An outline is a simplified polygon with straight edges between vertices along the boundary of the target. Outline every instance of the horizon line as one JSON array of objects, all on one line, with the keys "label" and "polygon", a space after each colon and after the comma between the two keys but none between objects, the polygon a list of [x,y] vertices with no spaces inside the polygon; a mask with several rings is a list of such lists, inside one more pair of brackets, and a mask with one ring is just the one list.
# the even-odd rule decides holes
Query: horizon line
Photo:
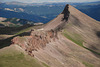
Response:
[{"label": "horizon line", "polygon": [[[33,2],[34,3],[68,3],[66,2]],[[5,3],[16,2],[29,4],[30,2],[25,3],[27,2],[14,1],[11,1],[9,2],[2,2],[0,3]],[[89,3],[90,1],[88,2],[67,2],[70,3]],[[90,2],[100,2],[100,1],[92,1]],[[31,3],[32,3],[32,2],[31,2]]]}]

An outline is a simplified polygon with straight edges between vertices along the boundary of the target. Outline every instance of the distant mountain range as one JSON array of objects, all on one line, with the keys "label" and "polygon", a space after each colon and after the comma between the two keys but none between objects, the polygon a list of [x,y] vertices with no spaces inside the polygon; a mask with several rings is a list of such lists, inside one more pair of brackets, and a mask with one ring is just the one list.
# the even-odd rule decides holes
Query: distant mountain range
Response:
[{"label": "distant mountain range", "polygon": [[46,20],[46,19],[43,18],[35,15],[29,14],[22,12],[17,12],[11,11],[0,9],[0,17],[10,18],[14,18],[15,16],[15,18],[26,19],[31,21],[40,22],[44,22],[45,24]]},{"label": "distant mountain range", "polygon": [[22,26],[26,24],[30,24],[34,25],[35,22],[26,20],[27,19],[23,19],[13,18],[6,18],[0,17],[0,26],[2,26],[15,27]]},{"label": "distant mountain range", "polygon": [[84,13],[98,21],[100,21],[100,1],[99,4],[89,4],[77,5],[75,7]]},{"label": "distant mountain range", "polygon": [[[13,18],[13,17],[18,18],[24,19],[36,22],[41,22],[46,23],[53,19],[54,18],[60,13],[61,13],[65,6],[66,2],[60,3],[31,3],[31,4],[16,2],[9,2],[5,3],[0,3],[0,17]],[[93,18],[99,21],[100,21],[100,1],[96,2],[92,2],[82,3],[72,3],[70,2],[68,3],[72,5],[84,13]]]}]

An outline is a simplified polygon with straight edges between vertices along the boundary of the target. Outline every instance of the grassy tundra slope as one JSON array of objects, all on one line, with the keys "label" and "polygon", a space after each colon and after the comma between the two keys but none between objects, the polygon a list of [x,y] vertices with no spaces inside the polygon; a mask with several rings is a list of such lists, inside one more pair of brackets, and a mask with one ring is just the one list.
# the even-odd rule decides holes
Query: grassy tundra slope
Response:
[{"label": "grassy tundra slope", "polygon": [[14,45],[1,49],[0,50],[0,67],[47,67],[45,63],[40,62],[35,58],[33,58],[26,54],[20,47],[16,45]]}]

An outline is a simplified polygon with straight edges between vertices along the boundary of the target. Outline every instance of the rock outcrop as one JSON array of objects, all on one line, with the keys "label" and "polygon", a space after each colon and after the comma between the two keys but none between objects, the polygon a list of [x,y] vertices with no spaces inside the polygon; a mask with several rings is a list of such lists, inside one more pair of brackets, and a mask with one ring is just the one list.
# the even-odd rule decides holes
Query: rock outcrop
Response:
[{"label": "rock outcrop", "polygon": [[60,14],[64,14],[64,16],[62,20],[63,21],[64,20],[68,21],[68,18],[70,13],[68,9],[69,9],[69,4],[67,4],[64,9],[62,13]]},{"label": "rock outcrop", "polygon": [[31,33],[30,34],[32,35],[28,36],[20,37],[18,36],[13,39],[12,40],[12,44],[16,44],[23,48],[26,52],[28,52],[29,55],[33,56],[32,51],[36,51],[40,49],[45,47],[47,43],[48,45],[49,41],[50,43],[52,39],[54,42],[57,38],[58,40],[57,34],[58,33],[52,30],[48,31],[38,30],[31,30]]}]

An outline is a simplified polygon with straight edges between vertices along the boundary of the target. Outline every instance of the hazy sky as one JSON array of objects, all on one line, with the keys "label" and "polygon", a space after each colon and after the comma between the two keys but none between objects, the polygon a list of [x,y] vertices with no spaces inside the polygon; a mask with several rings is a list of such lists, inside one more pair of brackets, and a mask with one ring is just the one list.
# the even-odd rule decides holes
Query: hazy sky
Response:
[{"label": "hazy sky", "polygon": [[96,1],[100,1],[100,0],[0,0],[1,2],[5,2],[16,1],[27,3],[35,3],[48,2],[89,2]]}]

